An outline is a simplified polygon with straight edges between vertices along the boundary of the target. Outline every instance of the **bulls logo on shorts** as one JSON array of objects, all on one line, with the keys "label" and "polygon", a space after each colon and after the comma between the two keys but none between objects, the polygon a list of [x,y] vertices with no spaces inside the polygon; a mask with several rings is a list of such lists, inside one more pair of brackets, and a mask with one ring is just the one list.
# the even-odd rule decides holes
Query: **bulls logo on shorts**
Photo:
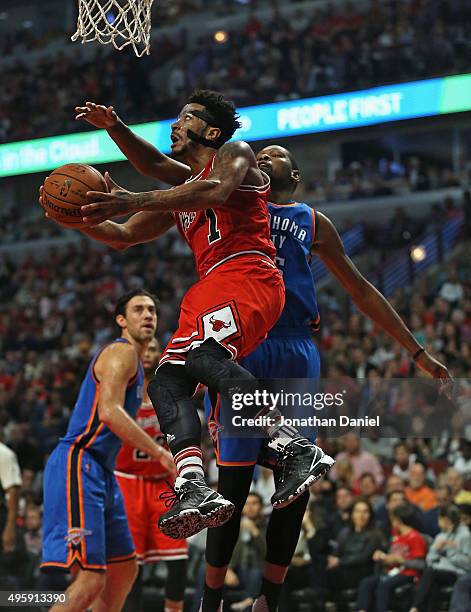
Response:
[{"label": "bulls logo on shorts", "polygon": [[237,330],[237,326],[231,307],[228,305],[203,316],[203,328],[204,338],[212,337],[219,341],[220,341],[234,334]]}]

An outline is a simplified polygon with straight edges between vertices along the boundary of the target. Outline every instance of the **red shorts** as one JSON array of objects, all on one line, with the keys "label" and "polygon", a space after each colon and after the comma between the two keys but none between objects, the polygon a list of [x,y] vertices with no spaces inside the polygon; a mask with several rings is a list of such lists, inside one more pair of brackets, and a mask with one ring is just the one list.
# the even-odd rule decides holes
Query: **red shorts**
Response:
[{"label": "red shorts", "polygon": [[189,289],[182,301],[178,328],[163,352],[159,365],[168,363],[184,365],[188,351],[199,346],[211,336],[228,350],[233,360],[239,359],[251,353],[265,338],[280,316],[284,306],[285,294],[282,276],[271,260],[262,256],[251,255],[236,257],[218,266]]},{"label": "red shorts", "polygon": [[164,535],[158,528],[158,520],[168,509],[160,496],[165,491],[169,491],[165,480],[139,477],[132,475],[124,475],[119,472],[114,472],[123,495],[129,526],[136,550],[138,563],[152,563],[163,560],[176,560],[188,558],[188,546],[186,540],[177,540]]}]

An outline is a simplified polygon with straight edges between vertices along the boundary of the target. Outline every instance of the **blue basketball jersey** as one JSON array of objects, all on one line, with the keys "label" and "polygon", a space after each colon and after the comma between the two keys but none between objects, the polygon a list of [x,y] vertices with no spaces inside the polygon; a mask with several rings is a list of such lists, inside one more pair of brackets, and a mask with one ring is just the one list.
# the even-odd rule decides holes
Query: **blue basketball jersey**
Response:
[{"label": "blue basketball jersey", "polygon": [[277,323],[273,329],[273,333],[284,328],[300,328],[310,326],[316,328],[319,324],[319,317],[314,280],[310,266],[311,258],[310,249],[315,237],[316,216],[313,209],[306,204],[297,202],[283,205],[269,203],[270,226],[271,238],[277,250],[276,263],[283,275],[286,293],[286,301],[284,309]]},{"label": "blue basketball jersey", "polygon": [[[302,378],[317,379],[320,374],[320,359],[316,344],[312,341],[311,330],[319,325],[319,317],[314,280],[310,266],[311,260],[310,249],[315,237],[316,216],[312,208],[303,203],[280,205],[269,203],[269,207],[271,238],[277,250],[276,260],[278,268],[283,272],[286,294],[286,303],[280,318],[265,340],[252,353],[241,360],[241,365],[259,379],[284,378]],[[217,405],[213,406],[207,393],[204,404],[207,418],[213,438],[218,466],[253,465],[258,461],[264,464],[271,464],[273,458],[264,451],[265,438],[234,437],[233,433],[227,433],[224,423],[225,414],[219,411]],[[301,433],[314,440],[317,434],[314,428]]]},{"label": "blue basketball jersey", "polygon": [[[116,457],[121,447],[122,441],[103,423],[99,419],[98,413],[99,391],[99,383],[94,374],[94,367],[98,357],[105,347],[102,347],[95,355],[91,361],[85,377],[82,383],[79,394],[70,419],[66,435],[60,439],[60,443],[74,446],[78,449],[85,449],[106,468],[113,471]],[[141,361],[139,360],[137,373],[128,383],[125,396],[124,409],[131,417],[135,416],[143,398],[143,384],[144,376]],[[119,338],[113,341],[127,343],[127,339]]]}]

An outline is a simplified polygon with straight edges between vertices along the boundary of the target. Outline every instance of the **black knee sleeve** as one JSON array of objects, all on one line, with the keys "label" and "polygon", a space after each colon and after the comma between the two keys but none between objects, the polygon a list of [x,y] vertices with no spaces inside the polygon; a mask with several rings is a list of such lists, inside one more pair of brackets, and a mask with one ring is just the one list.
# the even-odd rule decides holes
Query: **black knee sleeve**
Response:
[{"label": "black knee sleeve", "polygon": [[157,415],[162,432],[166,435],[169,446],[174,453],[189,445],[200,445],[201,433],[201,425],[196,406],[192,398],[197,383],[190,377],[183,367],[165,363],[156,373],[149,384],[147,390]]},{"label": "black knee sleeve", "polygon": [[223,567],[229,564],[235,546],[239,535],[241,514],[249,492],[253,474],[254,466],[234,467],[225,467],[219,466],[218,492],[222,494],[224,498],[230,501],[234,504],[234,511],[230,520],[220,527],[209,529],[207,533],[206,554],[206,559],[207,563],[215,567]]},{"label": "black knee sleeve", "polygon": [[266,537],[267,545],[266,561],[273,564],[285,567],[290,565],[296,546],[298,542],[303,518],[309,499],[309,491],[307,491],[287,507],[273,511],[269,520]]},{"label": "black knee sleeve", "polygon": [[236,380],[238,387],[242,386],[244,392],[251,392],[256,388],[257,380],[253,375],[236,363],[231,361],[227,350],[213,339],[211,337],[198,347],[189,351],[186,361],[185,368],[190,377],[204,384],[208,387],[222,394],[227,396],[231,385],[231,380]]},{"label": "black knee sleeve", "polygon": [[167,561],[167,571],[168,573],[165,588],[165,597],[170,600],[179,602],[184,600],[184,595],[186,586],[187,564],[187,559],[180,559],[182,560]]}]

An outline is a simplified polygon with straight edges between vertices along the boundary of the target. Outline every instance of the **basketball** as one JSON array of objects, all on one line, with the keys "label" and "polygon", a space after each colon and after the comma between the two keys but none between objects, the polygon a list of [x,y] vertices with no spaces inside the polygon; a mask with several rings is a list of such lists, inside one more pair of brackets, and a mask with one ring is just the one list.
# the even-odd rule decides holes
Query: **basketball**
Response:
[{"label": "basketball", "polygon": [[81,206],[88,204],[86,195],[88,191],[108,192],[108,187],[102,174],[90,165],[78,163],[70,163],[55,169],[46,179],[44,184],[43,205],[49,216],[62,223],[73,226],[82,222]]}]

